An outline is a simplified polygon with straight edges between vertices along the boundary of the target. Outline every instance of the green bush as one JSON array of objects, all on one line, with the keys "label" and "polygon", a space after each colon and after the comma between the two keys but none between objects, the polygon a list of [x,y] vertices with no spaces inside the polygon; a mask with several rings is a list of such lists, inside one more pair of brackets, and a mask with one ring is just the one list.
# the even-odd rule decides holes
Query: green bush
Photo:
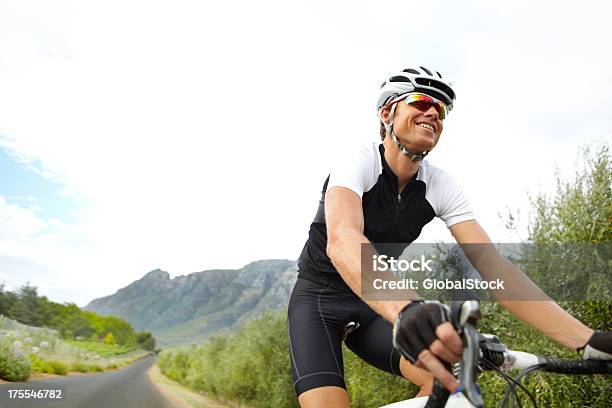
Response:
[{"label": "green bush", "polygon": [[158,364],[165,375],[196,390],[205,392],[211,395],[245,403],[252,407],[298,407],[294,393],[289,369],[288,344],[285,314],[268,312],[258,319],[247,323],[234,334],[228,337],[214,337],[201,346],[187,348],[163,350],[160,354]]},{"label": "green bush", "polygon": [[45,360],[33,354],[29,356],[29,357],[31,364],[31,368],[32,372],[39,373],[51,373],[51,369]]},{"label": "green bush", "polygon": [[10,345],[0,342],[0,379],[8,381],[24,381],[28,379],[31,373],[31,367],[30,360],[24,355],[20,355],[12,350]]},{"label": "green bush", "polygon": [[64,363],[61,361],[55,360],[51,360],[47,362],[47,364],[51,370],[51,371],[48,372],[52,374],[62,375],[62,376],[67,374],[68,370],[68,366]]},{"label": "green bush", "polygon": [[70,371],[85,373],[87,373],[89,371],[89,367],[86,363],[79,361],[77,361],[73,363],[72,362]]}]

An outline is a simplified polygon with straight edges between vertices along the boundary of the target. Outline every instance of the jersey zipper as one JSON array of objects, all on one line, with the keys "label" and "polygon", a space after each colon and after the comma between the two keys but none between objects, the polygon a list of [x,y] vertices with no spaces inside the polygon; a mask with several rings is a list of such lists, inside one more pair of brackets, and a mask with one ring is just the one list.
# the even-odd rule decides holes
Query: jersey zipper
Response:
[{"label": "jersey zipper", "polygon": [[395,211],[393,225],[391,231],[387,240],[387,242],[391,242],[392,235],[395,229],[398,219],[399,213],[402,197],[401,198],[401,193],[398,193],[397,197],[397,201]]}]

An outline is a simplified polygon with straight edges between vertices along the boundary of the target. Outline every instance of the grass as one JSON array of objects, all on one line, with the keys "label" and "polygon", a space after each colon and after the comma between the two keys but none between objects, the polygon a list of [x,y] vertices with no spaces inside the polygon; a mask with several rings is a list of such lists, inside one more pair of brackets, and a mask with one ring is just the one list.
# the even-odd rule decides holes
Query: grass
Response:
[{"label": "grass", "polygon": [[119,356],[131,352],[137,349],[134,347],[129,347],[117,345],[111,345],[100,342],[91,341],[71,340],[67,340],[66,342],[71,345],[82,350],[98,355],[101,357],[110,357]]},{"label": "grass", "polygon": [[148,372],[149,377],[151,381],[162,395],[175,407],[180,408],[227,408],[239,406],[245,407],[245,404],[239,405],[229,402],[225,404],[210,398],[200,393],[195,392],[163,375],[157,365],[153,365]]}]

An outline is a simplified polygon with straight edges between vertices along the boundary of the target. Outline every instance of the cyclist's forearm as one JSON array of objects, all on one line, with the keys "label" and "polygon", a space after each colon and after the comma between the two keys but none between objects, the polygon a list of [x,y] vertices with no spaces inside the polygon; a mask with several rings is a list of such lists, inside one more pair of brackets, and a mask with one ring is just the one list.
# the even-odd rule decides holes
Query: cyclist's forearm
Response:
[{"label": "cyclist's forearm", "polygon": [[541,331],[544,334],[561,344],[573,349],[584,346],[594,331],[568,313],[553,301],[500,301],[501,305],[514,315],[526,323]]},{"label": "cyclist's forearm", "polygon": [[486,278],[502,277],[506,285],[506,289],[492,294],[497,301],[514,315],[526,323],[536,328],[549,337],[561,344],[574,349],[583,346],[592,334],[592,330],[573,317],[552,300],[523,273],[512,264],[498,254],[492,245],[484,245],[480,251],[480,257],[476,262],[480,273]]},{"label": "cyclist's forearm", "polygon": [[[362,250],[370,250],[375,254],[373,247],[364,244],[369,244],[370,242],[363,234],[358,231],[350,230],[340,232],[339,238],[328,237],[327,253],[338,272],[353,292],[362,298]],[[364,300],[372,309],[390,322],[394,322],[401,309],[409,302],[407,301],[388,301]],[[364,259],[371,259],[371,256],[367,255]],[[390,280],[394,276],[390,274]],[[365,274],[366,277],[372,274]]]}]

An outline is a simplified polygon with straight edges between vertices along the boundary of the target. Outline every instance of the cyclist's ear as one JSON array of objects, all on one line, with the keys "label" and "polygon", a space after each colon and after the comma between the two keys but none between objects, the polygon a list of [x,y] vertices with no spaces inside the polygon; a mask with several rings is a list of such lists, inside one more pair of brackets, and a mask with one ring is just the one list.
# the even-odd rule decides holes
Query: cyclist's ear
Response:
[{"label": "cyclist's ear", "polygon": [[382,107],[379,112],[379,118],[383,123],[387,123],[389,118],[390,111],[390,107],[388,106],[384,106],[386,107]]}]

